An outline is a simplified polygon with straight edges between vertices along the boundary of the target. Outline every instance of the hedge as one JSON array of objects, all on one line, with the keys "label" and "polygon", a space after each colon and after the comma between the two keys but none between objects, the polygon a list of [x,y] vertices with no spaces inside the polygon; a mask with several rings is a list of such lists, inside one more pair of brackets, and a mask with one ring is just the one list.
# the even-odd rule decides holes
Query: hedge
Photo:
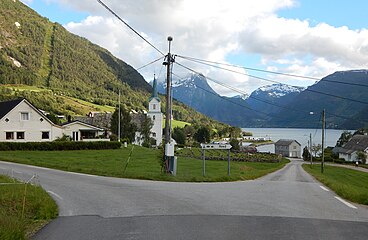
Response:
[{"label": "hedge", "polygon": [[58,141],[54,141],[52,142],[0,142],[0,151],[5,151],[26,150],[31,151],[35,150],[40,151],[51,151],[72,150],[94,150],[113,149],[117,149],[121,147],[121,143],[119,142],[106,141],[88,142]]}]

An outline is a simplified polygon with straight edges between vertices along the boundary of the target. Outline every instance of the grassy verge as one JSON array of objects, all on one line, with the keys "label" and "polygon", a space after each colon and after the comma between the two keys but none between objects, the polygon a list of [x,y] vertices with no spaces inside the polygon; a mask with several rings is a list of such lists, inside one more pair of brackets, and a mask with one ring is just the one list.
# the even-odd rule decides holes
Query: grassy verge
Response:
[{"label": "grassy verge", "polygon": [[[41,187],[28,184],[13,184],[9,185],[3,183],[19,183],[7,177],[0,175],[0,239],[4,240],[11,239],[27,239],[34,233],[47,223],[58,215],[58,211],[56,203],[51,198]],[[22,218],[23,202],[26,187],[26,193],[24,213]]]},{"label": "grassy verge", "polygon": [[322,174],[319,165],[315,165],[311,169],[309,165],[304,164],[303,167],[307,172],[314,176],[317,180],[321,182],[333,190],[337,194],[342,197],[353,202],[368,205],[368,173],[350,169],[340,167],[330,166],[325,165],[325,169],[324,174]]},{"label": "grassy verge", "polygon": [[1,151],[0,160],[45,167],[75,172],[106,176],[155,180],[180,181],[193,181],[197,182],[208,181],[231,181],[252,179],[257,178],[281,168],[289,161],[285,160],[278,163],[261,163],[239,162],[231,162],[231,177],[227,176],[227,161],[206,161],[206,176],[202,177],[202,162],[201,160],[184,157],[178,157],[177,177],[161,173],[161,168],[159,160],[160,150],[146,148],[135,146],[129,162],[127,162],[132,146],[127,148],[112,150],[91,150],[69,151]]}]

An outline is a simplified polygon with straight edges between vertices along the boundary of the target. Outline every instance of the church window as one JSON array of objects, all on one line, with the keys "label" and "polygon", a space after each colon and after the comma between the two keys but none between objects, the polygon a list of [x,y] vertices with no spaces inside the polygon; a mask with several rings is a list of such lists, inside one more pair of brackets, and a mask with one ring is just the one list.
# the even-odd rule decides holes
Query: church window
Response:
[{"label": "church window", "polygon": [[155,116],[154,115],[152,119],[155,120]]},{"label": "church window", "polygon": [[153,104],[153,108],[155,111],[156,107],[156,104]]}]

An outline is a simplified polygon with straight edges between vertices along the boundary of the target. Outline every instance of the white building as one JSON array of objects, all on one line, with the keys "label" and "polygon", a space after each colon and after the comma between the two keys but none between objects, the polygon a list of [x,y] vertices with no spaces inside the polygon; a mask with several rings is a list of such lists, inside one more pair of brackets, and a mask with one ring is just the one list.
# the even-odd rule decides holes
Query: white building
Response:
[{"label": "white building", "polygon": [[154,79],[153,84],[153,89],[151,97],[149,99],[149,108],[147,114],[147,116],[151,118],[153,125],[151,131],[151,137],[156,140],[156,146],[159,146],[162,142],[162,134],[163,130],[162,129],[163,119],[163,115],[161,111],[161,101],[159,97],[158,98],[157,87],[157,81],[158,80]]},{"label": "white building", "polygon": [[68,122],[62,125],[64,135],[70,136],[73,141],[105,141],[110,139],[103,138],[105,134],[105,130],[101,128],[92,125],[79,121],[71,121],[73,122]]},{"label": "white building", "polygon": [[33,142],[52,141],[65,135],[70,136],[73,140],[78,141],[82,140],[85,141],[98,138],[105,130],[97,127],[79,122],[73,122],[60,126],[55,124],[47,118],[44,114],[25,99],[18,99],[0,103],[0,142],[4,142],[8,141],[13,142]]},{"label": "white building", "polygon": [[368,136],[366,135],[354,135],[343,147],[339,148],[338,147],[337,153],[339,154],[339,158],[341,158],[345,159],[345,161],[353,162],[358,161],[358,152],[364,152],[368,157]]},{"label": "white building", "polygon": [[295,140],[283,139],[279,139],[275,144],[275,154],[280,154],[285,157],[301,158],[302,153],[301,152],[301,144],[299,143]]}]

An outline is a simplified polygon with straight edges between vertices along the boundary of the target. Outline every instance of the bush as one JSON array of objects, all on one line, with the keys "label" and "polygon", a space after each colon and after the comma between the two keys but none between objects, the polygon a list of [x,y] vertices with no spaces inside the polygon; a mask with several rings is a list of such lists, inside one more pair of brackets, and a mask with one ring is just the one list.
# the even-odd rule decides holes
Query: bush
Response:
[{"label": "bush", "polygon": [[51,142],[0,142],[0,151],[15,151],[19,150],[30,151],[49,151],[72,150],[94,150],[113,149],[117,149],[121,147],[121,142],[109,142],[105,141],[89,142],[57,141]]},{"label": "bush", "polygon": [[343,164],[346,163],[345,159],[341,158],[337,158],[339,159],[335,159],[335,163]]}]

